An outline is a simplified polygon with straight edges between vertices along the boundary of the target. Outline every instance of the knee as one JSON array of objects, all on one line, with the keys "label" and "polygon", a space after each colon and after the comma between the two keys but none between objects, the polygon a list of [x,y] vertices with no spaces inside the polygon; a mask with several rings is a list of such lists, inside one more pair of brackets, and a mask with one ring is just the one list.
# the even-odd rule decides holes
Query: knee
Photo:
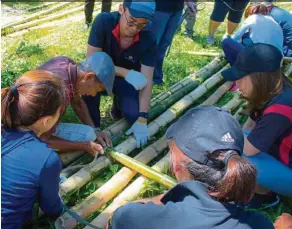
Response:
[{"label": "knee", "polygon": [[84,137],[85,138],[84,141],[94,141],[96,140],[96,136],[95,131],[91,126],[84,125],[83,131]]}]

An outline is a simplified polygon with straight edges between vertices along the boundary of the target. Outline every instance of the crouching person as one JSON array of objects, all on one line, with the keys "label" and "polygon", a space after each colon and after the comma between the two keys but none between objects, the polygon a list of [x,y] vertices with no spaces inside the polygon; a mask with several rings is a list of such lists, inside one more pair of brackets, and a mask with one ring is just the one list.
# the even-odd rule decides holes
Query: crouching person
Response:
[{"label": "crouching person", "polygon": [[64,97],[65,90],[61,79],[46,71],[37,70],[24,73],[12,87],[1,89],[1,123],[2,121],[1,159],[1,227],[7,229],[21,229],[23,224],[32,218],[32,211],[34,203],[39,202],[41,208],[44,213],[53,216],[57,216],[62,213],[61,199],[58,194],[59,190],[59,176],[62,166],[61,162],[57,153],[40,140],[41,135],[52,128],[59,118]]},{"label": "crouching person", "polygon": [[50,60],[38,68],[40,70],[46,70],[54,73],[56,77],[60,77],[66,86],[66,97],[62,105],[60,118],[64,115],[67,107],[71,105],[76,115],[83,124],[63,123],[58,123],[48,132],[42,135],[42,140],[54,149],[57,149],[61,151],[76,151],[78,150],[85,151],[93,155],[97,152],[103,152],[102,146],[94,142],[95,140],[103,146],[111,146],[110,138],[106,133],[94,130],[95,126],[92,120],[86,105],[81,96],[84,95],[88,95],[95,96],[98,92],[106,90],[109,95],[111,95],[114,81],[114,66],[110,57],[106,53],[98,52],[99,53],[94,53],[85,60],[77,65],[74,61],[67,57],[61,56],[56,57]]},{"label": "crouching person", "polygon": [[114,213],[109,228],[116,229],[156,229],[185,229],[190,228],[203,229],[243,229],[274,228],[272,223],[258,212],[248,212],[236,205],[240,203],[246,203],[253,197],[256,185],[256,169],[246,160],[241,157],[243,152],[244,140],[240,125],[226,110],[212,106],[202,106],[190,110],[167,130],[166,136],[169,140],[171,159],[170,164],[179,183],[167,193],[147,200],[142,200],[138,203],[131,203],[120,208]]}]

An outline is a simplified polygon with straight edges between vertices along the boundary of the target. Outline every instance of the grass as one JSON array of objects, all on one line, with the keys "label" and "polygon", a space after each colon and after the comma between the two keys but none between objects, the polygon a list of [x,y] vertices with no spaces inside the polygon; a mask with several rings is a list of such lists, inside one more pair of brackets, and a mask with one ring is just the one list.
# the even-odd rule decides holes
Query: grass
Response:
[{"label": "grass", "polygon": [[[70,19],[62,19],[55,23],[49,23],[46,27],[42,27],[14,37],[10,36],[2,37],[1,44],[1,54],[2,58],[1,69],[2,80],[1,81],[1,87],[8,87],[14,82],[16,78],[26,71],[34,69],[46,61],[56,56],[61,55],[68,56],[78,62],[84,59],[87,46],[87,42],[89,31],[82,30],[84,21],[83,12],[70,15]],[[163,68],[164,76],[164,84],[161,86],[153,86],[153,96],[154,96],[165,90],[178,81],[182,79],[187,75],[201,68],[213,59],[209,57],[204,57],[180,53],[183,51],[205,51],[220,52],[220,40],[225,31],[225,25],[220,26],[218,32],[215,37],[216,41],[215,46],[207,46],[205,39],[207,32],[207,24],[209,16],[212,10],[212,5],[207,4],[206,9],[198,14],[195,28],[196,36],[194,39],[186,38],[181,32],[175,35],[169,56],[166,57]],[[68,200],[68,205],[72,206],[80,202],[113,176],[122,166],[118,164],[114,164],[101,173],[91,182],[79,190],[76,190]],[[112,99],[108,97],[102,97],[101,105],[102,129],[113,123],[109,116]],[[292,212],[291,202],[289,204],[287,199],[282,198],[281,204],[274,210],[261,211],[272,220],[283,212]],[[161,185],[151,181],[147,183],[147,187],[140,195],[140,197],[150,197],[163,192],[166,189]],[[3,3],[16,8],[27,9],[42,4],[40,1],[31,2]],[[74,114],[71,108],[69,108],[62,120],[68,122],[79,123],[78,119]],[[41,218],[40,224],[39,228],[54,228],[47,218]],[[228,92],[217,104],[222,105],[228,102],[233,95]],[[164,134],[166,128],[162,128],[159,134],[152,138],[149,144],[157,139]],[[215,89],[209,92],[194,105],[197,105],[209,96]],[[290,11],[292,8],[292,4],[282,6]],[[99,214],[99,210],[89,218],[94,218]],[[138,149],[130,155],[138,154]],[[149,164],[153,164],[158,160],[156,159]],[[240,120],[243,123],[245,119]],[[116,3],[115,9],[118,7]]]}]

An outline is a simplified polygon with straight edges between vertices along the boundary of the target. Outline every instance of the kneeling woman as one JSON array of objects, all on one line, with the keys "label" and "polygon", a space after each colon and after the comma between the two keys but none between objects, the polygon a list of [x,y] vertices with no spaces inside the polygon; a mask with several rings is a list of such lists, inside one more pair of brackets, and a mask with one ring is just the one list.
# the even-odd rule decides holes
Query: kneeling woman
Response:
[{"label": "kneeling woman", "polygon": [[[264,194],[270,193],[269,190],[283,195],[292,196],[292,89],[291,82],[281,74],[281,65],[282,55],[280,51],[272,45],[262,44],[255,44],[241,50],[238,55],[235,64],[229,69],[222,72],[225,80],[235,81],[242,96],[248,100],[251,113],[250,117],[244,128],[250,132],[245,139],[244,150],[244,154],[249,161],[258,169],[258,175],[257,179],[259,186],[257,192]],[[276,197],[270,194],[264,197],[266,203],[277,204]]]},{"label": "kneeling woman", "polygon": [[256,169],[247,161],[240,156],[243,150],[244,138],[239,123],[226,111],[213,106],[201,106],[190,110],[167,130],[166,137],[170,140],[169,144],[171,157],[171,163],[175,176],[180,183],[164,195],[145,200],[140,200],[141,203],[132,203],[119,208],[114,214],[109,228],[116,229],[188,229],[192,228],[201,229],[256,229],[261,228],[270,229],[274,228],[271,222],[258,212],[249,212],[237,207],[236,203],[246,203],[252,198],[256,184]]},{"label": "kneeling woman", "polygon": [[39,139],[39,136],[52,128],[59,118],[60,112],[60,107],[63,101],[64,93],[64,87],[58,76],[54,77],[51,72],[37,70],[24,73],[12,87],[1,89],[1,115],[2,127],[1,178],[1,220],[2,228],[9,229],[20,229],[25,222],[31,219],[32,215],[32,211],[34,203],[39,202],[41,208],[44,213],[53,216],[59,215],[62,211],[61,199],[58,194],[59,190],[59,176],[62,165],[57,153],[55,152]]}]

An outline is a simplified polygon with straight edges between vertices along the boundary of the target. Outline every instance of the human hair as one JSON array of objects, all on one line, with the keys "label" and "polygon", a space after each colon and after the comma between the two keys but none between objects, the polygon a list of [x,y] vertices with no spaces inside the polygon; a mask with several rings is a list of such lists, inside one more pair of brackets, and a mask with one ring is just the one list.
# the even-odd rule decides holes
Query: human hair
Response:
[{"label": "human hair", "polygon": [[[219,201],[226,202],[234,201],[236,203],[248,203],[254,194],[256,186],[256,171],[255,167],[246,160],[239,156],[237,152],[232,152],[228,149],[228,153],[234,153],[237,155],[232,155],[227,162],[227,165],[224,164],[223,159],[220,159],[219,154],[222,158],[227,153],[224,151],[218,150],[217,152],[211,155],[209,159],[213,163],[207,164],[202,164],[191,159],[182,162],[184,166],[190,175],[190,178],[196,180],[205,184],[208,190],[209,195]],[[171,151],[175,151],[179,154],[183,154],[179,148],[174,144],[170,144]]]},{"label": "human hair", "polygon": [[258,14],[267,15],[269,14],[269,10],[268,9],[265,5],[261,4],[259,5],[251,5],[246,8],[245,12],[244,17],[247,18],[252,15],[254,14]]},{"label": "human hair", "polygon": [[291,81],[282,74],[281,69],[276,70],[278,71],[270,72],[258,72],[252,73],[249,75],[251,79],[253,86],[252,95],[247,98],[245,98],[249,103],[248,107],[251,112],[256,112],[257,115],[261,116],[266,103],[271,100],[274,96],[280,93],[283,87],[292,87]]},{"label": "human hair", "polygon": [[54,75],[50,72],[42,70],[34,70],[26,72],[18,78],[14,84],[10,87],[1,89],[1,119],[3,128],[14,128],[30,126],[42,117],[55,115],[58,109],[63,102],[65,89],[64,83],[60,77]]}]

